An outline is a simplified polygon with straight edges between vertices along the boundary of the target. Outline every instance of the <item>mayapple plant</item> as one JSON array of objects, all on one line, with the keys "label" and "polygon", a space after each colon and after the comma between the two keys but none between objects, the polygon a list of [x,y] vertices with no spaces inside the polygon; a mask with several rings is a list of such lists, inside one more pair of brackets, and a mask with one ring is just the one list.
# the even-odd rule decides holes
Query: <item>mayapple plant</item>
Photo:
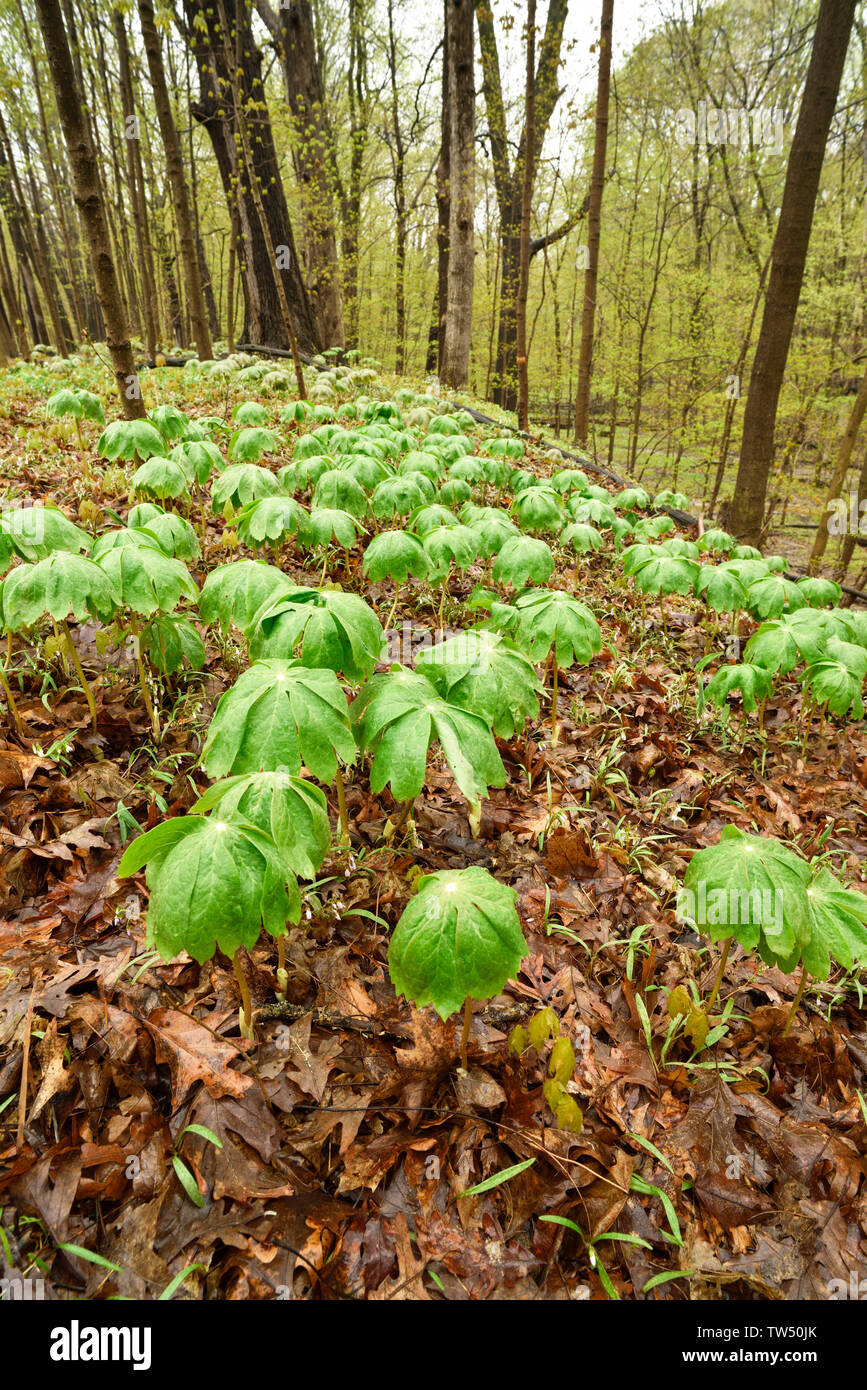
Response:
[{"label": "mayapple plant", "polygon": [[504,787],[507,778],[489,725],[484,718],[444,699],[425,676],[396,664],[387,673],[371,676],[352,706],[352,717],[360,751],[374,754],[370,772],[370,789],[377,795],[389,783],[395,799],[405,803],[401,824],[424,785],[428,748],[437,739],[458,786],[470,804],[470,826],[478,835],[482,800],[491,786]]},{"label": "mayapple plant", "polygon": [[383,631],[374,612],[359,596],[336,589],[313,589],[299,586],[266,602],[254,616],[245,634],[249,638],[251,657],[255,660],[268,657],[289,658],[297,651],[304,666],[329,669],[344,676],[348,681],[361,682],[371,675],[383,652]]},{"label": "mayapple plant", "polygon": [[285,767],[292,776],[299,776],[304,765],[319,782],[335,781],[338,798],[342,844],[349,844],[349,827],[340,762],[349,765],[356,760],[356,744],[350,727],[347,701],[333,671],[308,667],[291,660],[260,660],[251,665],[219,700],[200,758],[207,774],[213,778]]},{"label": "mayapple plant", "polygon": [[[271,837],[292,872],[300,878],[314,879],[332,843],[326,798],[322,790],[305,778],[294,776],[283,767],[275,770],[243,774],[218,781],[203,794],[190,810],[194,813],[206,813],[218,806],[222,819],[245,821]],[[285,997],[288,979],[285,961],[285,935],[278,936],[278,955],[277,976],[279,997]]]},{"label": "mayapple plant", "polygon": [[212,957],[218,948],[232,959],[242,999],[240,1018],[242,1036],[253,1037],[250,993],[241,965],[240,950],[254,947],[262,927],[279,940],[289,924],[300,922],[301,900],[296,877],[270,835],[248,822],[191,814],[167,820],[134,840],[125,851],[117,870],[118,878],[134,874],[147,864],[147,881],[150,892],[146,944],[168,961],[185,951],[201,964]]},{"label": "mayapple plant", "polygon": [[588,608],[570,595],[559,590],[533,589],[522,594],[516,599],[515,607],[520,615],[516,641],[527,653],[532,661],[540,661],[549,656],[552,664],[552,745],[556,746],[558,739],[557,710],[558,672],[561,667],[565,669],[576,663],[588,664],[601,649],[602,642],[600,630],[595,618]]},{"label": "mayapple plant", "polygon": [[[59,627],[64,639],[66,651],[74,666],[89,708],[94,732],[98,729],[95,698],[83,670],[68,624],[70,616],[79,623],[89,616],[107,620],[115,613],[119,603],[119,596],[112,580],[102,567],[91,559],[64,551],[59,551],[36,563],[19,565],[6,576],[0,590],[0,625],[8,632],[31,626],[47,614]],[[21,732],[21,720],[4,675],[3,686],[17,729]]]},{"label": "mayapple plant", "polygon": [[513,738],[528,719],[538,717],[541,688],[531,660],[508,638],[490,630],[471,630],[422,652],[416,660],[415,671],[426,677],[446,700],[479,715],[490,724],[497,738]]},{"label": "mayapple plant", "polygon": [[731,944],[737,940],[747,951],[756,950],[764,963],[790,974],[800,964],[801,978],[795,999],[782,1033],[787,1034],[810,976],[821,981],[828,978],[833,958],[848,971],[867,962],[867,897],[844,886],[826,866],[817,870],[791,848],[771,838],[748,834],[731,825],[724,827],[718,843],[696,852],[685,872],[683,889],[678,896],[678,916],[725,945],[705,1011],[708,1015],[716,1002]]},{"label": "mayapple plant", "polygon": [[432,1005],[443,1020],[464,1006],[464,1021],[460,1049],[462,1070],[466,1073],[472,999],[487,999],[500,992],[508,979],[515,976],[528,949],[515,906],[517,891],[499,882],[485,868],[471,867],[458,871],[441,871],[418,878],[417,890],[404,911],[391,938],[388,953],[389,974],[396,991],[420,1007]]}]

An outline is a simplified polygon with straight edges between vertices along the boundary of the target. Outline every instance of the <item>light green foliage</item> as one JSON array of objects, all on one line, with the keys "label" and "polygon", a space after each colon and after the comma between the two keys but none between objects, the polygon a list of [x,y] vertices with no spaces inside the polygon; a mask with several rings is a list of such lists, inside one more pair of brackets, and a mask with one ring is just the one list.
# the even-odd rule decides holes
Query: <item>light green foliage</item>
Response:
[{"label": "light green foliage", "polygon": [[500,991],[508,979],[516,975],[527,949],[515,907],[516,891],[499,882],[484,868],[472,867],[459,871],[443,871],[421,877],[416,894],[405,909],[391,939],[388,956],[389,972],[396,991],[421,1007],[432,1005],[443,1020],[456,1011],[467,998],[487,999]]},{"label": "light green foliage", "polygon": [[300,921],[301,901],[296,879],[271,837],[251,824],[198,815],[171,818],[133,841],[124,853],[117,871],[119,878],[133,874],[147,864],[147,880],[150,891],[146,943],[168,961],[184,950],[201,964],[212,957],[217,948],[230,956],[241,946],[253,948],[262,926],[274,937],[285,932],[287,923]]},{"label": "light green foliage", "polygon": [[330,783],[340,762],[353,763],[357,751],[349,725],[347,702],[333,671],[309,668],[296,661],[270,659],[253,663],[220,699],[202,752],[201,762],[210,778],[284,767],[293,775],[299,775],[303,764],[318,781]]},{"label": "light green foliage", "polygon": [[425,651],[416,659],[416,671],[427,678],[444,699],[482,716],[499,738],[513,738],[528,718],[538,717],[541,688],[530,660],[509,640],[491,631],[469,631]]},{"label": "light green foliage", "polygon": [[242,560],[218,567],[209,574],[202,587],[199,597],[199,611],[204,623],[218,622],[225,631],[232,626],[242,632],[247,632],[254,617],[269,601],[293,591],[296,587],[286,574],[275,567],[258,561]]},{"label": "light green foliage", "polygon": [[414,800],[424,785],[428,747],[438,740],[458,786],[471,804],[477,805],[490,786],[505,786],[505,773],[489,726],[483,718],[443,699],[426,677],[394,664],[388,673],[372,676],[351,708],[360,751],[374,754],[369,776],[371,788],[377,794],[389,783],[396,800]]},{"label": "light green foliage", "polygon": [[46,614],[59,622],[71,617],[80,622],[89,616],[109,619],[119,604],[119,596],[114,584],[101,566],[88,558],[60,551],[36,563],[19,565],[5,577],[0,594],[0,607],[3,628],[14,631],[35,624]]},{"label": "light green foliage", "polygon": [[350,681],[361,681],[371,674],[382,653],[384,636],[382,628],[374,612],[359,596],[337,590],[299,588],[288,594],[269,599],[254,616],[246,630],[252,658],[289,657],[300,647],[300,660],[305,666],[324,668],[341,673]]},{"label": "light green foliage", "polygon": [[587,664],[601,649],[601,633],[595,618],[587,607],[567,593],[557,590],[532,590],[519,596],[515,602],[520,618],[517,636],[518,643],[533,661],[542,661],[553,647],[558,667],[567,668],[576,663]]},{"label": "light green foliage", "polygon": [[691,911],[696,925],[716,941],[733,936],[746,950],[756,949],[765,963],[790,973],[799,962],[814,978],[827,979],[831,956],[848,969],[867,958],[867,898],[844,887],[826,867],[814,874],[809,863],[790,848],[771,838],[746,834],[729,825],[723,829],[719,842],[695,854],[685,872],[684,886],[689,896],[680,903]]},{"label": "light green foliage", "polygon": [[270,835],[287,864],[298,877],[314,879],[331,845],[331,830],[326,799],[322,790],[307,779],[291,775],[283,770],[254,772],[218,781],[194,804],[192,811],[198,813],[210,812],[216,807],[221,818],[231,820],[242,819]]},{"label": "light green foliage", "polygon": [[493,564],[492,575],[496,583],[510,583],[516,589],[521,588],[531,581],[537,584],[544,584],[551,578],[555,567],[554,556],[549,546],[540,539],[522,536],[517,536],[504,543]]}]

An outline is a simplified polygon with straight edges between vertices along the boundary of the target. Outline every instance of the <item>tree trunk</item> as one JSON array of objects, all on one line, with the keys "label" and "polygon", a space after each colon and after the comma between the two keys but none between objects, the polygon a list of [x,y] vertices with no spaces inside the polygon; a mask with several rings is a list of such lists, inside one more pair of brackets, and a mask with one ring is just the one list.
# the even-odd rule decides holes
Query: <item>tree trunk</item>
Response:
[{"label": "tree trunk", "polygon": [[[530,244],[530,227],[533,181],[533,160],[525,156],[523,172],[519,258],[519,280],[516,304],[516,359],[518,382],[518,427],[525,431],[529,428],[528,344],[527,339],[527,304],[529,288]],[[524,126],[526,149],[531,152],[535,146],[535,34],[536,0],[528,0],[526,30],[526,65]]]},{"label": "tree trunk", "polygon": [[[475,0],[483,79],[483,86],[500,222],[500,313],[496,365],[492,378],[494,402],[511,411],[517,404],[517,300],[520,277],[520,230],[525,158],[530,160],[531,196],[540,154],[556,102],[560,96],[559,71],[563,32],[568,9],[568,0],[550,0],[535,76],[534,133],[528,147],[526,128],[521,134],[513,169],[509,158],[509,143],[495,27],[490,0]],[[531,243],[530,259],[542,246],[566,233],[562,228],[546,240]]]},{"label": "tree trunk", "polygon": [[782,203],[772,251],[772,263],[761,328],[751,375],[729,528],[740,538],[754,545],[761,540],[768,483],[773,460],[776,413],[800,294],[827,139],[838,96],[857,0],[821,0],[800,112],[790,151]]},{"label": "tree trunk", "polygon": [[95,157],[76,82],[71,54],[60,10],[54,0],[34,0],[54,87],[58,115],[69,155],[76,201],[87,235],[95,283],[122,408],[127,419],[143,418],[146,414],[136,374],[116,269],[110,253],[109,237]]},{"label": "tree trunk", "polygon": [[588,263],[585,271],[581,337],[575,416],[574,443],[586,445],[589,429],[590,393],[601,227],[601,211],[604,188],[609,111],[610,77],[614,0],[603,0],[600,37],[594,154],[588,216]]},{"label": "tree trunk", "polygon": [[469,379],[474,273],[475,151],[474,18],[472,0],[448,0],[446,8],[446,36],[448,75],[449,168],[450,207],[449,212],[447,290],[441,374],[444,383],[454,388],[467,386]]},{"label": "tree trunk", "polygon": [[144,316],[145,340],[148,359],[154,360],[158,338],[158,314],[153,272],[153,262],[146,250],[145,242],[149,237],[143,185],[140,181],[140,143],[137,117],[135,113],[129,58],[128,42],[123,15],[119,10],[113,10],[113,20],[119,63],[121,98],[127,159],[127,177],[134,214],[133,220],[139,266],[139,275]]},{"label": "tree trunk", "polygon": [[426,367],[428,372],[441,376],[445,336],[446,310],[448,295],[449,234],[450,216],[450,128],[449,105],[449,61],[446,37],[450,0],[444,0],[443,55],[441,109],[441,136],[436,175],[437,232],[436,236],[437,256],[437,277]]},{"label": "tree trunk", "polygon": [[[829,510],[832,502],[840,496],[851,461],[856,438],[867,411],[867,371],[865,371],[840,444],[834,470],[828,489],[825,505],[820,518],[819,526],[809,560],[808,573],[817,573],[828,542],[829,534]],[[847,517],[849,512],[848,506],[846,511]]]},{"label": "tree trunk", "polygon": [[214,356],[196,250],[188,192],[184,172],[179,138],[172,113],[158,33],[151,0],[138,0],[138,12],[161,136],[165,154],[167,171],[171,187],[180,243],[180,248],[186,282],[193,335],[200,360],[209,360]]},{"label": "tree trunk", "polygon": [[[194,52],[200,77],[200,95],[191,112],[207,131],[212,142],[229,211],[238,210],[237,268],[244,297],[245,314],[240,340],[270,347],[291,348],[275,278],[275,268],[280,275],[300,351],[313,354],[324,347],[301,274],[262,83],[261,54],[253,38],[246,3],[228,0],[226,12],[230,33],[238,20],[238,86],[250,110],[255,113],[255,148],[249,139],[254,178],[248,176],[244,154],[245,112],[234,101],[233,82],[217,8],[198,0],[185,0],[186,36]],[[266,221],[263,229],[259,205]]]},{"label": "tree trunk", "polygon": [[336,192],[332,172],[338,162],[332,134],[326,115],[326,99],[317,56],[311,0],[290,0],[275,11],[267,0],[256,0],[256,8],[272,35],[280,58],[287,100],[295,125],[296,136],[293,142],[293,159],[303,198],[305,265],[307,285],[322,344],[341,347],[345,345],[344,315],[334,202]]}]

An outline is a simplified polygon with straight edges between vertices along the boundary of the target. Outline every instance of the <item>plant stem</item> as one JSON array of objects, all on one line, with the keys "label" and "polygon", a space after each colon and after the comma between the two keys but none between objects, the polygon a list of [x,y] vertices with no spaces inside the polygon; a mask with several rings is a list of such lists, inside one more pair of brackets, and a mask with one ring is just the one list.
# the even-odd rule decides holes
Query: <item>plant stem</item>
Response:
[{"label": "plant stem", "polygon": [[396,583],[395,588],[394,601],[384,626],[384,630],[387,635],[397,609],[400,592],[400,585]]},{"label": "plant stem", "polygon": [[147,678],[141,653],[140,636],[136,623],[130,622],[130,630],[133,640],[140,685],[144,706],[150,722],[155,739],[159,739],[160,733],[159,723],[147,686]]},{"label": "plant stem", "polygon": [[20,737],[24,738],[27,736],[25,727],[15,701],[8,681],[4,669],[0,666],[0,682],[12,717],[17,731]]},{"label": "plant stem", "polygon": [[472,1014],[471,1006],[472,1002],[471,997],[468,996],[464,1005],[464,1014],[460,1048],[461,1067],[464,1072],[468,1070],[467,1060],[468,1046],[471,1026]]},{"label": "plant stem", "polygon": [[321,588],[325,581],[327,570],[329,556],[328,553],[328,547],[326,543],[325,552],[325,557],[319,583],[319,587]]},{"label": "plant stem", "polygon": [[285,957],[286,933],[285,932],[277,937],[278,953],[277,979],[278,987],[278,998],[285,1000],[288,981],[288,973],[285,966]]},{"label": "plant stem", "polygon": [[252,1038],[252,1012],[250,990],[241,965],[239,946],[232,958],[233,968],[239,987],[242,1003],[242,1033],[245,1037]]},{"label": "plant stem", "polygon": [[786,1037],[790,1029],[800,1004],[802,1000],[808,979],[808,971],[802,966],[800,983],[790,1011],[788,1015],[781,1034],[782,1037]]},{"label": "plant stem", "polygon": [[95,699],[82,667],[67,621],[63,619],[61,623],[61,627],[65,636],[68,650],[87,701],[91,716],[93,731],[97,732],[97,715]]},{"label": "plant stem", "polygon": [[451,576],[452,568],[450,564],[442,585],[440,602],[438,619],[439,623],[439,632],[442,637],[443,634],[444,608],[446,593]]},{"label": "plant stem", "polygon": [[349,847],[351,844],[347,809],[345,795],[345,787],[340,766],[336,768],[335,781],[338,802],[340,830],[339,847]]},{"label": "plant stem", "polygon": [[725,943],[712,989],[705,1006],[705,1012],[709,1015],[716,1002],[721,986],[725,968],[734,937],[728,937]]},{"label": "plant stem", "polygon": [[408,799],[403,805],[393,828],[393,835],[397,835],[402,830],[408,819],[411,813],[414,802],[414,799]]},{"label": "plant stem", "polygon": [[558,742],[557,708],[558,686],[558,664],[555,653],[553,661],[552,686],[552,747],[556,746]]}]

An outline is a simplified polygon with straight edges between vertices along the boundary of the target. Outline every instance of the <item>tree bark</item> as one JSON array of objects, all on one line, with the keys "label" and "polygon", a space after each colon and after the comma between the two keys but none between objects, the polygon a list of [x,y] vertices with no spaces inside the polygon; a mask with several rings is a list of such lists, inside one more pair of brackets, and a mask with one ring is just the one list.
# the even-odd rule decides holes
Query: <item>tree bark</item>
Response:
[{"label": "tree bark", "polygon": [[[513,410],[517,402],[516,306],[520,274],[520,226],[525,157],[531,158],[531,190],[534,185],[538,161],[553,111],[559,96],[559,67],[563,33],[569,0],[550,0],[535,76],[535,129],[532,144],[528,147],[526,130],[522,131],[513,168],[510,161],[508,137],[496,34],[490,0],[474,0],[482,64],[483,86],[500,223],[500,309],[496,363],[493,375],[493,399],[504,408]],[[530,259],[545,243],[531,242]]]},{"label": "tree bark", "polygon": [[[519,259],[519,280],[516,304],[516,357],[518,384],[518,427],[525,431],[529,428],[529,398],[527,320],[527,305],[529,288],[530,246],[530,225],[533,183],[533,160],[525,157],[523,173]],[[535,34],[536,0],[528,0],[526,28],[526,66],[524,127],[526,148],[531,151],[535,146]]]},{"label": "tree bark", "polygon": [[574,443],[586,445],[589,429],[590,395],[601,228],[601,212],[605,181],[605,168],[609,114],[610,78],[614,0],[603,0],[600,34],[594,153],[588,215],[588,263],[585,271],[581,336],[575,414]]},{"label": "tree bark", "polygon": [[208,360],[214,357],[193,230],[188,191],[184,172],[180,142],[172,113],[158,33],[156,27],[153,7],[149,0],[138,0],[138,11],[160,132],[165,153],[167,171],[172,192],[188,298],[193,335],[200,360]]},{"label": "tree bark", "polygon": [[344,313],[335,216],[335,190],[332,172],[338,162],[331,129],[326,116],[326,99],[317,56],[311,0],[292,0],[275,11],[267,0],[256,0],[256,9],[271,33],[281,62],[287,101],[295,124],[293,159],[303,198],[305,269],[311,304],[323,345],[343,347],[345,343]]},{"label": "tree bark", "polygon": [[94,278],[121,405],[127,419],[143,418],[146,414],[136,374],[116,269],[110,251],[109,237],[95,156],[84,114],[62,15],[54,0],[34,0],[51,74],[58,114],[72,169],[75,198],[87,235]]},{"label": "tree bark", "polygon": [[445,318],[448,294],[449,232],[450,216],[450,129],[449,106],[449,62],[446,38],[450,0],[444,0],[442,88],[441,99],[441,137],[436,172],[437,231],[436,236],[437,258],[437,276],[426,366],[428,372],[441,376],[445,335]]},{"label": "tree bark", "polygon": [[474,19],[472,0],[448,0],[446,8],[446,42],[448,75],[449,173],[450,205],[449,209],[447,291],[441,374],[444,383],[453,388],[466,387],[469,377],[474,277],[475,147]]},{"label": "tree bark", "polygon": [[828,543],[829,533],[829,508],[831,503],[840,496],[851,461],[857,435],[867,413],[867,371],[865,371],[840,444],[834,469],[808,564],[808,573],[816,574]]},{"label": "tree bark", "polygon": [[729,529],[748,543],[757,544],[762,536],[768,482],[773,461],[776,415],[800,294],[827,140],[837,101],[857,0],[821,0],[800,112],[790,152],[782,203],[772,251],[772,262],[761,328],[751,374]]},{"label": "tree bark", "polygon": [[237,32],[238,88],[255,123],[255,141],[248,139],[252,164],[252,178],[244,154],[245,113],[236,102],[218,8],[200,0],[183,0],[187,22],[184,33],[196,57],[201,93],[191,112],[207,131],[213,146],[229,212],[237,211],[237,269],[244,297],[245,314],[240,340],[270,347],[291,348],[275,278],[274,247],[279,250],[283,286],[299,348],[313,355],[324,346],[301,273],[262,83],[261,54],[251,32],[246,0],[228,0],[225,7],[229,30]]}]

